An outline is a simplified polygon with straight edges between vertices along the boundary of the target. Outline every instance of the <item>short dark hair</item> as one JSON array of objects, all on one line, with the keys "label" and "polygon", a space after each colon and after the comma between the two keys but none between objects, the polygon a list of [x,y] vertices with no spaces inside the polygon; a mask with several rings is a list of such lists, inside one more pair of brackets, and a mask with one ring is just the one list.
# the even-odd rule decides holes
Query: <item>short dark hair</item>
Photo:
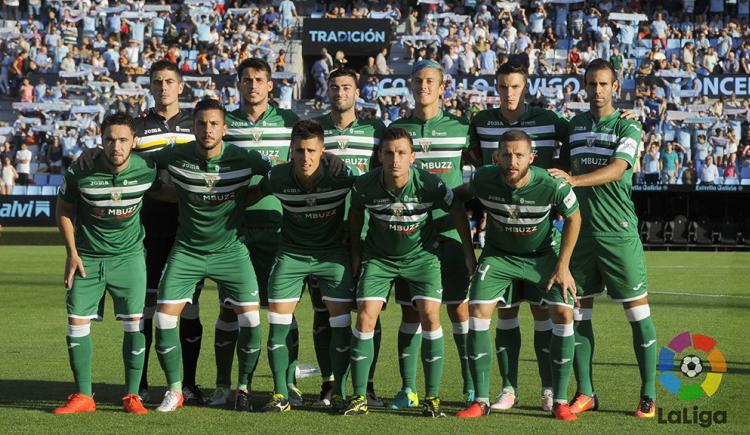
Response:
[{"label": "short dark hair", "polygon": [[590,71],[594,71],[609,70],[611,73],[613,78],[613,82],[618,80],[617,74],[613,66],[610,62],[603,59],[593,59],[586,68],[584,74],[584,84],[586,81],[588,75]]},{"label": "short dark hair", "polygon": [[211,98],[204,98],[198,102],[195,106],[193,110],[193,116],[196,118],[201,111],[213,110],[217,110],[222,112],[222,116],[226,116],[226,111],[223,103],[218,100]]},{"label": "short dark hair", "polygon": [[503,143],[519,141],[523,141],[527,143],[531,151],[532,149],[532,140],[530,136],[524,131],[519,129],[512,129],[506,131],[501,135],[499,139],[498,146],[501,147]]},{"label": "short dark hair", "polygon": [[525,78],[528,77],[528,70],[526,66],[519,62],[515,60],[511,60],[502,64],[496,71],[496,77],[501,75],[516,74],[522,74]]},{"label": "short dark hair", "polygon": [[249,58],[242,61],[237,68],[237,77],[239,80],[242,76],[244,70],[249,68],[266,72],[268,78],[270,81],[272,73],[270,65],[264,60],[259,58]]},{"label": "short dark hair", "polygon": [[136,130],[135,121],[133,117],[128,114],[124,112],[118,112],[113,114],[106,116],[103,121],[101,127],[102,135],[110,126],[117,125],[124,125],[128,127],[134,135]]},{"label": "short dark hair", "polygon": [[312,120],[299,120],[293,127],[291,135],[291,144],[297,143],[302,140],[317,138],[323,143],[324,139],[324,130],[319,122]]},{"label": "short dark hair", "polygon": [[358,80],[357,73],[353,70],[349,68],[337,68],[331,72],[328,78],[328,83],[332,82],[335,78],[339,77],[343,77],[347,76],[352,78],[356,84]]},{"label": "short dark hair", "polygon": [[182,81],[182,73],[176,64],[166,59],[163,59],[153,63],[150,69],[149,74],[149,78],[152,79],[155,73],[161,71],[170,71],[175,73],[180,81]]},{"label": "short dark hair", "polygon": [[381,136],[380,140],[381,148],[384,143],[400,139],[407,139],[410,145],[413,146],[413,140],[410,134],[406,129],[398,127],[387,127]]}]

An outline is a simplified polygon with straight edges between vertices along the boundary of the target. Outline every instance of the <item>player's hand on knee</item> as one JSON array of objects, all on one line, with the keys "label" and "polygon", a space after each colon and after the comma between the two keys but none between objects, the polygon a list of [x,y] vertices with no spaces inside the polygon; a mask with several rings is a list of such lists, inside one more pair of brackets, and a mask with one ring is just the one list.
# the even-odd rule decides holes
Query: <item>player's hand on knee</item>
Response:
[{"label": "player's hand on knee", "polygon": [[64,279],[64,284],[67,289],[73,288],[72,287],[75,277],[76,272],[78,272],[80,276],[85,278],[86,274],[81,258],[77,256],[68,256],[66,259],[66,271]]},{"label": "player's hand on knee", "polygon": [[574,302],[577,301],[576,290],[576,285],[572,275],[568,267],[557,267],[550,278],[547,284],[547,292],[555,285],[560,286],[564,303],[568,303],[568,292],[570,292],[574,299]]}]

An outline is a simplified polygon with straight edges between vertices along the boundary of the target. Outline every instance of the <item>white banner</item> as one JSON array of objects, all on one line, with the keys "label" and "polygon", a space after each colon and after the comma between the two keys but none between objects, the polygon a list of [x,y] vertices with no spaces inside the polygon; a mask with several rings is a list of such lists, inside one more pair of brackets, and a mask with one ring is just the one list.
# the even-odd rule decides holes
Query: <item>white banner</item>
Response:
[{"label": "white banner", "polygon": [[608,13],[608,19],[614,21],[626,21],[630,22],[635,21],[639,22],[642,21],[649,21],[648,17],[644,14],[626,13]]}]

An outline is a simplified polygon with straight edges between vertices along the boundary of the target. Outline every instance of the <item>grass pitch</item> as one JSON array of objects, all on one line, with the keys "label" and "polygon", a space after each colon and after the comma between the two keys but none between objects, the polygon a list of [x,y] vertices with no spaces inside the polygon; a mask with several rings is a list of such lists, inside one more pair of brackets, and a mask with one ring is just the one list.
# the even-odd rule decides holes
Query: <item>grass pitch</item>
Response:
[{"label": "grass pitch", "polygon": [[[631,416],[638,402],[639,378],[631,343],[631,331],[620,306],[604,298],[598,299],[594,315],[596,339],[594,382],[602,403],[600,411],[582,415],[576,423],[555,422],[538,408],[539,383],[534,360],[532,318],[524,307],[521,320],[523,341],[520,368],[520,404],[514,410],[471,421],[461,421],[452,416],[461,407],[461,379],[455,346],[450,336],[450,322],[444,314],[447,359],[443,380],[443,397],[448,417],[438,420],[423,418],[416,411],[399,413],[373,409],[367,417],[347,418],[330,415],[321,410],[307,408],[280,415],[240,414],[227,410],[191,407],[166,415],[129,416],[120,411],[123,377],[121,357],[121,326],[113,320],[111,301],[107,300],[107,320],[92,327],[94,346],[94,378],[98,412],[89,415],[53,416],[49,410],[62,403],[73,387],[65,343],[65,291],[62,285],[64,250],[61,246],[19,246],[3,244],[0,248],[0,328],[4,352],[0,352],[0,420],[3,433],[160,432],[203,433],[211,432],[304,433],[496,433],[502,431],[529,433],[595,432],[599,433],[672,432],[677,433],[711,431],[746,433],[750,418],[744,410],[743,398],[750,386],[750,355],[746,337],[750,307],[750,253],[727,253],[647,252],[650,299],[660,347],[681,331],[712,335],[729,364],[716,395],[691,402],[681,402],[659,385],[657,403],[667,421],[669,412],[686,410],[690,420],[696,405],[699,412],[725,412],[727,423],[705,428],[697,424],[664,424],[656,420],[640,421]],[[393,305],[383,315],[383,344],[376,377],[376,389],[383,398],[392,398],[400,386],[395,348],[400,311]],[[201,316],[204,325],[203,346],[197,379],[209,394],[214,383],[213,325],[217,312],[215,285],[208,285],[201,300]],[[311,339],[312,309],[306,295],[297,311],[301,335],[300,363],[316,363]],[[253,384],[256,408],[270,397],[271,375],[264,350]],[[149,371],[153,397],[160,398],[165,380],[153,351]],[[308,403],[316,399],[320,381],[317,376],[298,381]],[[499,372],[493,365],[492,395],[500,392]],[[704,374],[689,382],[702,382]],[[269,331],[263,313],[263,329]],[[689,379],[678,374],[685,383]]]}]

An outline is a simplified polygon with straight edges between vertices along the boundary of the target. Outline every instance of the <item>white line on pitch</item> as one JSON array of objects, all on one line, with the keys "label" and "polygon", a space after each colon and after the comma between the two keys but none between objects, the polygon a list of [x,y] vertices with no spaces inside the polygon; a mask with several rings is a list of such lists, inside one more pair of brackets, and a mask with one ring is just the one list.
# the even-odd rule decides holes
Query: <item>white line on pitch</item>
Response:
[{"label": "white line on pitch", "polygon": [[736,295],[714,294],[693,293],[687,292],[658,291],[649,291],[649,294],[661,295],[680,296],[692,296],[714,298],[737,298],[750,299],[750,295]]}]

